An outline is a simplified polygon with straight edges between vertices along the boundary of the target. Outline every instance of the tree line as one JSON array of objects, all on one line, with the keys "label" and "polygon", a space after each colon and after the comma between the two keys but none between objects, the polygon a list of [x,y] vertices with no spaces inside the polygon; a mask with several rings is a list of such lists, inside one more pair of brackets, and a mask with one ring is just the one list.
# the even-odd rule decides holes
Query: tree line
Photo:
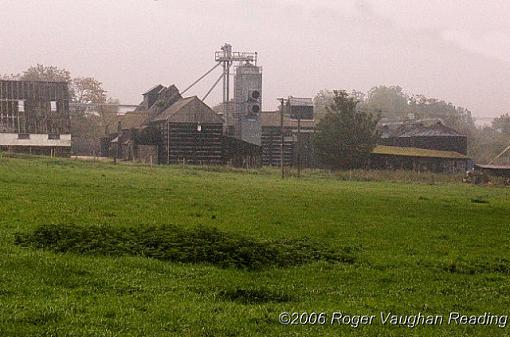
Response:
[{"label": "tree line", "polygon": [[[399,86],[381,86],[372,87],[367,93],[354,90],[348,93],[343,91],[343,98],[348,97],[357,102],[356,109],[359,113],[376,115],[381,122],[400,122],[412,120],[440,119],[446,126],[450,127],[467,136],[468,140],[468,155],[477,162],[486,163],[510,145],[510,115],[506,113],[493,120],[491,125],[476,126],[471,112],[466,108],[454,105],[453,103],[419,94],[411,95],[407,93]],[[338,91],[322,90],[314,98],[316,115],[319,120],[330,112],[338,97]],[[506,161],[510,164],[510,158],[506,156]]]}]

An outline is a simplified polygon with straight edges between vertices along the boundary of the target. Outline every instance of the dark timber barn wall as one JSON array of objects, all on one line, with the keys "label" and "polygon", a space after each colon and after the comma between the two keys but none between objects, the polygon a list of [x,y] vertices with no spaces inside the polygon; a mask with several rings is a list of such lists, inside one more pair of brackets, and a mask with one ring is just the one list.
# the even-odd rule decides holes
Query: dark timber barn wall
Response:
[{"label": "dark timber barn wall", "polygon": [[16,81],[0,80],[0,146],[3,150],[41,154],[64,155],[70,155],[71,136],[70,131],[69,98],[68,84],[64,82]]},{"label": "dark timber barn wall", "polygon": [[[44,134],[68,134],[70,130],[69,107],[69,96],[67,83],[63,82],[12,81],[8,81],[0,80],[0,132]],[[19,110],[18,101],[24,101],[24,112]],[[51,111],[51,101],[56,102],[56,111]]]},{"label": "dark timber barn wall", "polygon": [[[318,165],[313,155],[311,147],[311,139],[315,126],[314,120],[310,120],[302,119],[300,136],[301,140],[301,149],[299,149],[298,142],[298,121],[285,114],[283,122],[284,144],[283,160],[285,166],[296,166],[299,158],[303,167],[313,167]],[[281,146],[282,142],[281,119],[280,112],[262,112],[261,116],[262,132],[262,159],[263,165],[272,166],[279,166],[281,163]],[[301,152],[299,157],[298,152]]]},{"label": "dark timber barn wall", "polygon": [[224,135],[223,138],[223,152],[224,164],[230,165],[236,167],[250,168],[259,167],[261,164],[261,155],[262,151],[261,146],[256,145],[233,137]]},{"label": "dark timber barn wall", "polygon": [[[281,155],[282,133],[280,127],[268,126],[262,126],[262,155],[263,165],[268,166],[280,166],[281,162]],[[284,165],[291,166],[293,159],[293,141],[291,132],[285,130],[284,136],[283,159]]]},{"label": "dark timber barn wall", "polygon": [[222,124],[209,124],[201,125],[201,130],[198,131],[198,123],[170,123],[166,124],[164,123],[159,125],[162,133],[162,142],[160,158],[167,158],[166,163],[212,164],[223,164],[222,151],[222,136],[223,128]]},{"label": "dark timber barn wall", "polygon": [[161,138],[159,158],[161,163],[218,164],[223,164],[223,119],[197,97],[192,97],[184,98],[177,101],[151,121],[151,125],[155,126],[159,130]]}]

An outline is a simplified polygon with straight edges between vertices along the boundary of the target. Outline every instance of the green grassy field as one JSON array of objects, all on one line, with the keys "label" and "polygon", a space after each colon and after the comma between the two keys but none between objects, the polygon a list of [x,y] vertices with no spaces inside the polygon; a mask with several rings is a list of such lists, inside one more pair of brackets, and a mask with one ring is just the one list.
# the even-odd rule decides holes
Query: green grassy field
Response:
[{"label": "green grassy field", "polygon": [[[510,315],[510,188],[481,187],[452,183],[421,184],[411,183],[342,181],[332,176],[311,175],[300,179],[280,180],[276,171],[246,172],[215,172],[197,168],[147,167],[39,158],[31,159],[0,158],[0,336],[481,336],[510,336],[510,327],[457,325],[419,326],[413,328],[380,324],[379,313],[445,315],[445,322],[450,311],[479,315],[488,312],[501,315]],[[65,254],[15,245],[15,233],[29,233],[42,224],[137,226],[168,224],[190,228],[200,225],[215,227],[226,232],[259,240],[273,240],[311,238],[333,248],[351,247],[355,255],[355,263],[316,262],[290,267],[270,267],[254,271],[200,264],[174,263],[136,256],[117,257]],[[330,319],[333,311],[356,315],[377,315],[374,324],[355,328],[348,325],[283,325],[278,322],[279,313],[284,312],[325,312]]]}]

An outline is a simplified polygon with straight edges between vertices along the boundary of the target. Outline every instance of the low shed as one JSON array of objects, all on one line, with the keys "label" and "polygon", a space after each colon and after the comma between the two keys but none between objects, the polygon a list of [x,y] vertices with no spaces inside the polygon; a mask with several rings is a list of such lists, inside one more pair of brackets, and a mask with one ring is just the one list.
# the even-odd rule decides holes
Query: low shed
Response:
[{"label": "low shed", "polygon": [[476,164],[475,166],[476,170],[482,171],[483,172],[489,175],[502,177],[509,178],[510,178],[510,166],[504,165],[488,165]]},{"label": "low shed", "polygon": [[370,158],[370,168],[379,169],[400,169],[422,171],[428,171],[449,173],[466,172],[470,164],[470,158],[463,154],[452,151],[446,151],[434,150],[410,147],[402,147],[379,145],[372,151]]}]

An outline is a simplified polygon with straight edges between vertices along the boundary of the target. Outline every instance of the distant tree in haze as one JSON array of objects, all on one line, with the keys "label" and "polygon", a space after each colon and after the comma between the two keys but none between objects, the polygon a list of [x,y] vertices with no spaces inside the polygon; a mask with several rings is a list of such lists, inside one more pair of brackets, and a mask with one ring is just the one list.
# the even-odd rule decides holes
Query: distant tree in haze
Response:
[{"label": "distant tree in haze", "polygon": [[69,90],[70,100],[74,102],[74,89],[72,85],[72,79],[71,74],[68,70],[54,66],[49,66],[39,64],[30,67],[21,74],[19,78],[20,80],[29,81],[44,81],[67,82],[69,85]]},{"label": "distant tree in haze", "polygon": [[[491,126],[484,126],[475,129],[471,149],[470,154],[478,163],[487,163],[494,159],[499,154],[510,145],[510,114],[506,113],[497,118],[492,121]],[[496,160],[495,164],[501,164],[510,165],[510,154],[507,153]]]},{"label": "distant tree in haze", "polygon": [[407,119],[410,112],[409,102],[410,98],[408,94],[406,94],[400,86],[384,86],[380,86],[374,87],[368,91],[363,107],[364,110],[375,112],[376,111],[381,113],[381,117],[391,121],[401,121]]},{"label": "distant tree in haze", "polygon": [[[103,87],[101,82],[91,77],[79,77],[72,80],[72,85],[74,96],[73,103],[78,103],[75,107],[72,116],[73,148],[75,153],[88,155],[99,152],[99,138],[105,135],[105,133],[113,130],[107,130],[107,126],[110,125],[115,118],[118,110],[115,104],[119,104],[119,101],[108,97],[107,92]],[[85,108],[85,104],[91,104],[95,107],[92,114]]]},{"label": "distant tree in haze", "polygon": [[[327,109],[334,103],[335,94],[333,90],[323,89],[318,92],[313,99],[315,120],[320,120],[324,116],[325,116],[328,111]],[[357,100],[359,104],[363,104],[366,96],[363,92],[355,90],[351,90],[353,91],[348,95]]]},{"label": "distant tree in haze", "polygon": [[376,127],[379,117],[369,112],[357,109],[358,99],[349,95],[345,90],[335,90],[332,104],[326,108],[327,112],[318,123],[314,137],[314,145],[318,158],[322,164],[332,169],[346,169],[362,167],[366,164],[371,152],[376,145],[377,140],[379,137]]},{"label": "distant tree in haze", "polygon": [[469,137],[471,136],[475,128],[475,124],[470,111],[464,108],[445,101],[433,98],[429,98],[423,95],[416,95],[411,98],[410,104],[411,110],[417,119],[441,119],[445,125],[452,128]]},{"label": "distant tree in haze", "polygon": [[419,94],[412,96],[408,94],[399,86],[381,86],[374,87],[368,91],[363,108],[369,111],[380,111],[382,117],[390,121],[403,121],[411,119],[440,119],[444,122],[446,126],[453,128],[460,132],[469,136],[475,127],[470,111],[462,107],[454,105],[443,100],[432,98]]},{"label": "distant tree in haze", "polygon": [[103,90],[102,83],[95,79],[91,77],[80,77],[72,79],[72,85],[74,89],[75,101],[79,103],[92,104],[102,104],[106,103],[107,99],[106,90]]},{"label": "distant tree in haze", "polygon": [[19,74],[0,74],[0,80],[17,80],[19,79],[21,75]]},{"label": "distant tree in haze", "polygon": [[23,72],[21,76],[21,80],[30,81],[57,81],[66,82],[70,83],[72,79],[69,71],[65,69],[54,66],[47,66],[40,64],[35,65],[37,66],[32,66]]},{"label": "distant tree in haze", "polygon": [[[506,113],[497,118],[495,118],[492,122],[492,127],[496,130],[505,135],[510,136],[510,114]],[[510,143],[510,138],[508,142]]]},{"label": "distant tree in haze", "polygon": [[[472,142],[471,141],[470,155],[477,163],[487,164],[492,160],[508,146],[510,145],[510,140],[508,135],[503,134],[496,129],[490,126],[483,126],[475,129]],[[510,164],[510,158],[508,154],[499,158],[496,163],[501,164]]]},{"label": "distant tree in haze", "polygon": [[314,109],[314,113],[316,120],[319,120],[326,115],[327,111],[327,107],[328,107],[334,103],[334,95],[333,91],[325,89],[324,90],[320,90],[315,96],[313,99]]}]

